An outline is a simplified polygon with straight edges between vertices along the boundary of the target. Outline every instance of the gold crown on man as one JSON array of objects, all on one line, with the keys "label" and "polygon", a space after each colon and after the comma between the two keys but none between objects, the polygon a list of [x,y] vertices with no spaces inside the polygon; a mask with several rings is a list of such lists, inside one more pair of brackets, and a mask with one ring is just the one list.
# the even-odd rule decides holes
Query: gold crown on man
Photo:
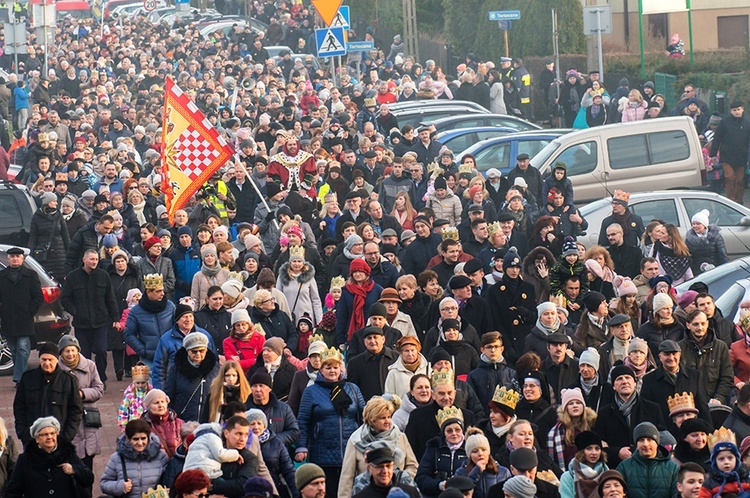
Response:
[{"label": "gold crown on man", "polygon": [[501,224],[497,221],[492,223],[487,226],[488,234],[491,236],[498,232],[502,231]]},{"label": "gold crown on man", "polygon": [[520,394],[511,389],[506,389],[505,386],[496,386],[492,399],[493,402],[503,405],[515,410],[517,404],[520,398]]},{"label": "gold crown on man", "polygon": [[336,347],[332,347],[323,351],[320,358],[321,360],[321,364],[329,360],[335,360],[341,363],[342,357],[340,352]]},{"label": "gold crown on man", "polygon": [[289,258],[297,257],[303,259],[304,261],[305,257],[305,248],[301,245],[299,246],[293,246],[289,247]]},{"label": "gold crown on man", "polygon": [[450,420],[459,420],[463,425],[463,415],[462,411],[458,408],[454,406],[450,406],[441,409],[437,412],[436,419],[441,429],[444,423]]},{"label": "gold crown on man", "polygon": [[314,342],[325,342],[324,338],[322,334],[312,334],[309,339],[309,343],[311,344]]},{"label": "gold crown on man", "polygon": [[330,289],[337,288],[341,289],[345,286],[346,282],[343,276],[336,276],[331,280]]},{"label": "gold crown on man", "polygon": [[169,494],[167,488],[163,487],[162,485],[158,485],[155,489],[153,488],[147,488],[149,489],[141,494],[142,498],[168,498]]},{"label": "gold crown on man", "polygon": [[678,414],[687,412],[698,413],[695,404],[693,393],[684,392],[680,394],[678,393],[668,397],[667,401],[670,417],[674,416]]},{"label": "gold crown on man", "polygon": [[567,304],[567,300],[565,296],[562,294],[558,294],[557,296],[550,298],[550,301],[554,303],[557,307],[562,308],[566,308]]},{"label": "gold crown on man", "polygon": [[722,427],[708,436],[708,444],[711,451],[713,451],[714,446],[721,443],[731,443],[737,446],[736,437],[734,432],[728,429]]},{"label": "gold crown on man", "polygon": [[442,234],[442,238],[443,240],[450,239],[459,240],[459,233],[457,228],[455,227],[448,227],[443,230]]},{"label": "gold crown on man", "polygon": [[454,374],[453,370],[436,371],[434,369],[431,375],[431,384],[433,388],[439,385],[445,385],[447,384],[454,385]]},{"label": "gold crown on man", "polygon": [[151,274],[146,274],[143,279],[144,283],[145,290],[151,290],[158,289],[163,287],[163,275],[156,273]]},{"label": "gold crown on man", "polygon": [[459,174],[464,173],[472,173],[473,167],[467,163],[463,163],[465,164],[460,165],[458,170]]}]

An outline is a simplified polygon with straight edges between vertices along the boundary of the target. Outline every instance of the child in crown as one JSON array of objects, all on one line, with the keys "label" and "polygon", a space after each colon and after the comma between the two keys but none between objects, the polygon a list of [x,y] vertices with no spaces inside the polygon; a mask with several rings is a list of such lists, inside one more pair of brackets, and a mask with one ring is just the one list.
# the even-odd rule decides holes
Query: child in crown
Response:
[{"label": "child in crown", "polygon": [[719,439],[712,447],[710,460],[711,464],[711,470],[708,474],[699,492],[699,498],[728,497],[746,496],[750,491],[750,480],[748,476],[748,470],[741,462],[740,455],[733,432],[722,428],[711,435],[708,441]]}]

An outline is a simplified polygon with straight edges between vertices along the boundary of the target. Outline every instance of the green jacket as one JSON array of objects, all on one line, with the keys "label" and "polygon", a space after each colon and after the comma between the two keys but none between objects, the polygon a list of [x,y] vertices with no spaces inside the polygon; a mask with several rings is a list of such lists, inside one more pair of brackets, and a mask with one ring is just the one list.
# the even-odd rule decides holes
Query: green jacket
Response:
[{"label": "green jacket", "polygon": [[658,446],[657,457],[650,459],[644,459],[638,451],[634,452],[632,457],[621,462],[617,468],[628,484],[628,498],[670,498],[675,494],[679,467],[670,458],[665,448]]}]

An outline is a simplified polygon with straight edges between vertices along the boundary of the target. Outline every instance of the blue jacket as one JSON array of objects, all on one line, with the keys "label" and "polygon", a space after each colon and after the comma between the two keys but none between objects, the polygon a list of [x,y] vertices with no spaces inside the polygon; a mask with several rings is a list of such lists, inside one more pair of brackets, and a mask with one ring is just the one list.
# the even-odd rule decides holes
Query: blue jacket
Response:
[{"label": "blue jacket", "polygon": [[265,442],[261,443],[261,452],[265,463],[275,483],[278,490],[285,489],[281,479],[282,478],[294,498],[299,497],[299,493],[296,487],[295,478],[295,469],[294,464],[282,440],[275,433],[270,433],[269,437]]},{"label": "blue jacket", "polygon": [[504,481],[512,477],[508,468],[498,465],[498,471],[495,475],[488,470],[480,471],[480,467],[474,466],[471,471],[467,473],[467,467],[468,459],[465,464],[456,471],[456,475],[469,477],[475,483],[474,492],[472,496],[478,498],[487,498],[489,494],[489,489],[496,484]]},{"label": "blue jacket", "polygon": [[[336,315],[337,317],[336,330],[338,344],[344,344],[348,342],[347,332],[349,328],[349,324],[354,310],[354,295],[344,287],[342,290],[342,294],[336,306]],[[375,282],[373,288],[366,296],[364,307],[365,326],[369,318],[369,310],[370,306],[379,301],[383,288]]]},{"label": "blue jacket", "polygon": [[[177,301],[182,297],[190,295],[193,276],[200,271],[202,262],[200,256],[200,251],[197,245],[193,244],[187,248],[183,247],[179,242],[169,254],[169,257],[172,262],[176,280],[174,300]],[[198,303],[199,307],[204,303]]]},{"label": "blue jacket", "polygon": [[345,393],[353,400],[344,417],[338,415],[330,399],[331,387],[326,386],[327,382],[319,374],[314,384],[306,388],[302,395],[298,417],[300,432],[297,448],[298,452],[302,451],[307,452],[310,461],[322,466],[341,466],[342,464],[348,439],[361,423],[365,401],[359,389],[356,385],[346,382],[344,386]]},{"label": "blue jacket", "polygon": [[178,417],[185,421],[198,421],[201,413],[210,398],[210,385],[219,372],[220,366],[217,355],[212,351],[207,351],[204,360],[197,366],[193,366],[188,359],[187,351],[181,347],[177,352],[169,368],[169,374],[164,385],[164,391],[170,399],[170,407],[176,412]]},{"label": "blue jacket", "polygon": [[[175,306],[171,301],[167,301],[166,309],[158,313],[151,313],[142,308],[140,304],[136,305],[129,312],[124,331],[124,337],[125,341],[141,358],[153,362],[157,348],[161,336],[173,326],[173,321]],[[145,296],[141,299],[147,299]]]},{"label": "blue jacket", "polygon": [[[175,355],[178,350],[183,347],[183,340],[185,336],[174,324],[168,331],[163,334],[159,340],[153,359],[153,364],[151,372],[151,376],[153,387],[159,389],[163,389],[166,384],[168,374],[174,361]],[[209,339],[209,349],[216,354],[216,347],[210,334],[205,330],[199,327],[195,326],[193,330],[205,334]],[[193,419],[198,421],[198,418]]]},{"label": "blue jacket", "polygon": [[29,93],[26,87],[17,87],[13,91],[14,98],[15,102],[15,106],[16,110],[22,109],[24,108],[29,109]]}]

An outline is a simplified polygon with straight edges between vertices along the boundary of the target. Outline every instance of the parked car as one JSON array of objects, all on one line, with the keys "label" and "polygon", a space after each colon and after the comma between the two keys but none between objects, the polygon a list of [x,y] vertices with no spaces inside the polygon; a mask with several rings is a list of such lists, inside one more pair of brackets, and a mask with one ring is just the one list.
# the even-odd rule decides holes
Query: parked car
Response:
[{"label": "parked car", "polygon": [[564,162],[567,167],[567,175],[573,184],[578,201],[591,201],[605,197],[616,189],[632,192],[644,192],[661,189],[681,189],[707,186],[706,169],[699,140],[693,121],[688,117],[665,118],[607,125],[571,132],[554,140],[531,160],[531,165],[539,169],[543,176],[548,176],[557,162]]},{"label": "parked car", "polygon": [[435,139],[448,148],[455,154],[459,154],[480,141],[504,135],[508,133],[514,133],[516,129],[501,127],[488,127],[487,126],[472,128],[463,128],[451,130],[447,130],[439,133]]},{"label": "parked car", "polygon": [[730,261],[713,269],[703,273],[691,280],[678,285],[676,288],[678,295],[682,295],[693,284],[697,282],[701,282],[706,284],[711,294],[717,298],[723,294],[738,281],[746,278],[750,278],[750,256],[746,256]]},{"label": "parked car", "polygon": [[[70,331],[70,317],[65,313],[59,300],[61,290],[60,286],[33,257],[29,255],[30,251],[24,248],[25,256],[24,266],[33,270],[38,274],[42,288],[44,303],[35,316],[35,338],[31,341],[38,345],[47,342],[58,343],[60,338]],[[11,375],[13,368],[13,360],[6,342],[2,334],[2,323],[0,323],[0,375]],[[2,244],[0,248],[0,270],[8,266],[7,251],[14,246]]]},{"label": "parked car", "polygon": [[458,155],[457,160],[460,163],[463,156],[469,154],[475,157],[477,170],[483,173],[492,168],[496,168],[506,175],[517,165],[516,157],[520,154],[525,153],[533,157],[553,140],[558,137],[572,130],[566,129],[547,129],[508,133],[483,140],[471,146]]},{"label": "parked car", "polygon": [[428,125],[434,125],[437,132],[441,132],[447,130],[462,128],[472,128],[482,126],[491,126],[511,128],[517,131],[536,130],[541,129],[541,126],[535,124],[514,116],[499,114],[470,114],[466,113],[458,114],[454,113],[446,117],[437,119],[433,117],[429,119],[423,119],[421,124]]},{"label": "parked car", "polygon": [[[401,104],[393,104],[389,106],[389,110],[396,118],[400,127],[402,128],[407,125],[417,128],[421,122],[427,122],[453,116],[466,114],[475,115],[490,114],[486,109],[478,109],[474,106],[461,103],[449,105],[438,105],[410,106],[403,108],[393,108]],[[419,102],[440,102],[439,101],[416,101]],[[453,101],[443,101],[450,103]]]},{"label": "parked car", "polygon": [[26,187],[10,181],[2,181],[0,185],[0,244],[6,244],[26,247],[29,237],[32,217],[37,208],[36,204]]},{"label": "parked car", "polygon": [[736,323],[739,318],[739,305],[744,301],[750,299],[750,278],[742,278],[734,282],[721,296],[716,299],[716,305],[719,309],[724,317],[731,320]]},{"label": "parked car", "polygon": [[474,110],[478,113],[489,113],[489,111],[481,105],[471,101],[461,100],[431,99],[433,100],[418,100],[398,102],[389,106],[392,113],[409,110],[441,107],[446,106],[462,106]]},{"label": "parked car", "polygon": [[[728,257],[733,260],[750,254],[750,209],[714,192],[694,190],[670,190],[661,191],[632,193],[629,200],[629,209],[643,219],[644,225],[656,218],[675,225],[684,237],[691,227],[691,216],[705,208],[710,212],[710,223],[718,225],[726,245]],[[577,239],[589,247],[597,243],[602,220],[612,212],[611,196],[580,207],[580,212],[590,225],[585,236],[584,234]]]},{"label": "parked car", "polygon": [[264,48],[266,49],[269,54],[270,58],[275,58],[279,56],[281,52],[285,50],[289,52],[290,54],[294,52],[293,51],[292,49],[286,46],[265,46]]}]

